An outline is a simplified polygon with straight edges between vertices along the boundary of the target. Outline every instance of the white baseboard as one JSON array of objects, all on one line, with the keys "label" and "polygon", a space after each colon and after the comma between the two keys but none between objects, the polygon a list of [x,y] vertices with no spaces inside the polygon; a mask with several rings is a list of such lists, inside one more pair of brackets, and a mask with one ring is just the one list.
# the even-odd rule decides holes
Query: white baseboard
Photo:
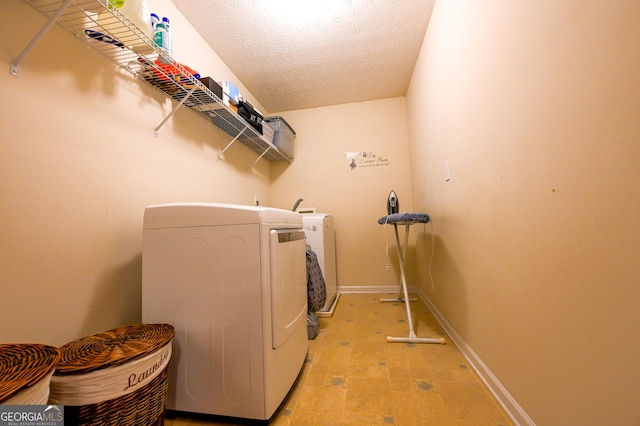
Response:
[{"label": "white baseboard", "polygon": [[[338,286],[337,292],[345,294],[350,293],[399,293],[403,290],[397,286]],[[416,288],[408,285],[408,293],[416,293]]]},{"label": "white baseboard", "polygon": [[488,367],[476,353],[448,322],[435,306],[428,298],[424,292],[418,290],[418,295],[434,316],[448,336],[458,348],[464,357],[478,375],[501,406],[517,426],[536,426],[533,421],[493,374]]},{"label": "white baseboard", "polygon": [[333,316],[335,308],[337,304],[340,297],[340,292],[336,292],[336,293],[332,302],[329,307],[325,310],[316,311],[315,313],[317,317],[321,318],[322,317],[326,318],[331,317]]},{"label": "white baseboard", "polygon": [[[516,426],[536,426],[533,421],[519,405],[488,367],[475,352],[448,322],[435,306],[428,298],[424,292],[413,287],[409,286],[408,293],[417,293],[419,298],[422,300],[437,320],[444,331],[460,351],[463,356],[478,375],[490,392],[512,420]],[[399,293],[401,290],[396,286],[338,286],[338,293]]]}]

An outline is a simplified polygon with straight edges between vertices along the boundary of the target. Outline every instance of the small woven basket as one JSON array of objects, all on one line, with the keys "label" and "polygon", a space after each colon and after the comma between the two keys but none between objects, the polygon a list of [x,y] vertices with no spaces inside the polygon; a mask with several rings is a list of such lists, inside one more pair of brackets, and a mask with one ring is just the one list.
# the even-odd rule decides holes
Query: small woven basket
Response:
[{"label": "small woven basket", "polygon": [[175,334],[174,328],[168,324],[137,324],[118,328],[73,341],[60,348],[61,357],[51,382],[50,404],[61,404],[65,406],[65,421],[73,425],[105,425],[140,426],[163,425],[168,392],[168,366],[171,355],[171,342]]},{"label": "small woven basket", "polygon": [[0,404],[21,405],[46,404],[49,396],[49,382],[60,356],[60,351],[56,347],[38,344],[0,344]]}]

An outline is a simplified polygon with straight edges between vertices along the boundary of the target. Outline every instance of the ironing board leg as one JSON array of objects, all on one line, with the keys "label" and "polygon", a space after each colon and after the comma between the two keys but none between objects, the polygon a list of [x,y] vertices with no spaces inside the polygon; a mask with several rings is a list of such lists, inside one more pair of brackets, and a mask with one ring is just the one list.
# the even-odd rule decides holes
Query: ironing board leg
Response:
[{"label": "ironing board leg", "polygon": [[[395,298],[380,298],[379,301],[382,302],[404,302],[407,300],[410,302],[414,302],[418,300],[415,298],[409,298],[405,295],[403,295],[403,291],[402,286],[400,286],[398,296]],[[409,225],[405,225],[405,239],[402,256],[399,256],[400,266],[402,268],[404,268],[404,259],[406,255],[406,248],[408,244],[408,237]],[[396,236],[396,242],[398,243],[399,240],[397,228],[397,224],[393,224]]]},{"label": "ironing board leg", "polygon": [[[379,302],[403,302],[406,300],[405,299],[402,295],[402,293],[400,293],[397,297],[393,298],[379,298]],[[409,302],[415,302],[418,300],[415,298],[408,298]],[[400,291],[402,290],[401,288]]]},{"label": "ironing board leg", "polygon": [[445,344],[445,338],[418,338],[415,333],[413,323],[407,287],[404,265],[406,250],[408,244],[409,224],[405,224],[405,233],[404,246],[400,248],[400,240],[396,223],[393,223],[396,240],[397,251],[399,258],[402,285],[409,326],[409,337],[397,337],[387,336],[386,338],[388,342],[421,343],[426,343]]}]

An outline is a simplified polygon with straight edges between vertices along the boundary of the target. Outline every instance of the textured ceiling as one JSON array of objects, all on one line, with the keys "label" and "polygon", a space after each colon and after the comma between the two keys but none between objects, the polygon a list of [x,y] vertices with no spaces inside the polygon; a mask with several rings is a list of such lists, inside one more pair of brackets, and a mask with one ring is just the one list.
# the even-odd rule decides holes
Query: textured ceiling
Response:
[{"label": "textured ceiling", "polygon": [[435,0],[205,0],[171,0],[180,10],[251,93],[270,112],[285,111],[405,95],[426,30]]}]

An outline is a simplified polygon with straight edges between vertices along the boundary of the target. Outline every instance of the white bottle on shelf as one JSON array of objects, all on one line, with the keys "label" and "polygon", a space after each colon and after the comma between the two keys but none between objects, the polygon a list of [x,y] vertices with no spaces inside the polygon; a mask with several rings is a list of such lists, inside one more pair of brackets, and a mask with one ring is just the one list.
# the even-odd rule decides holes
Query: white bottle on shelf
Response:
[{"label": "white bottle on shelf", "polygon": [[151,18],[151,26],[152,34],[155,36],[156,25],[160,22],[159,16],[157,14],[153,13],[152,12],[150,16]]},{"label": "white bottle on shelf", "polygon": [[[114,39],[114,45],[123,48],[129,48],[139,54],[147,54],[153,51],[150,41],[153,37],[153,32],[151,28],[151,17],[149,9],[145,0],[106,0],[106,11],[104,7],[97,17],[97,25],[103,28],[97,31]],[[114,16],[123,21],[128,23],[126,28],[113,21]],[[139,32],[142,32],[147,39],[141,36]],[[126,20],[122,20],[121,16],[125,16]],[[95,26],[91,28],[95,30]]]},{"label": "white bottle on shelf", "polygon": [[160,57],[160,61],[166,64],[170,64],[172,62],[163,56],[164,55],[170,57],[171,55],[168,33],[165,22],[160,22],[155,25],[154,41],[158,48],[162,54]]},{"label": "white bottle on shelf", "polygon": [[165,24],[164,24],[160,22],[155,25],[154,30],[154,41],[157,46],[162,50],[162,49],[166,50],[165,44],[166,42],[166,29]]},{"label": "white bottle on shelf", "polygon": [[109,0],[110,7],[117,9],[133,23],[137,27],[148,36],[152,37],[151,16],[146,0]]},{"label": "white bottle on shelf", "polygon": [[172,33],[169,18],[167,17],[163,17],[162,19],[162,23],[164,24],[166,31],[166,45],[164,46],[168,51],[169,55],[171,56],[173,55],[172,44]]}]

